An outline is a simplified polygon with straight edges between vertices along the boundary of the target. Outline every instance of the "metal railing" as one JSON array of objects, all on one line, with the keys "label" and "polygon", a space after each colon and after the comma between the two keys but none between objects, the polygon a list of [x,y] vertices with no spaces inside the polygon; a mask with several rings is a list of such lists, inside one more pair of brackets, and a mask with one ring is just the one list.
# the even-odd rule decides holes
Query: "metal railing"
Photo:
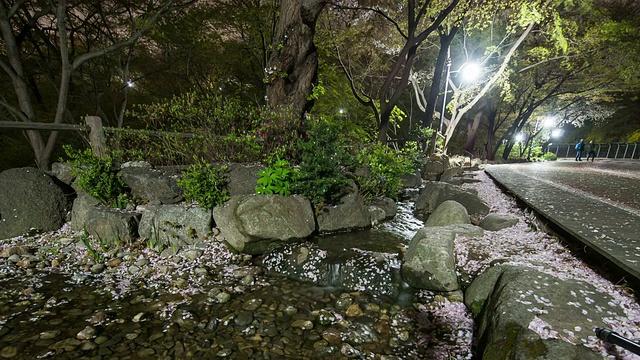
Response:
[{"label": "metal railing", "polygon": [[[612,143],[599,143],[595,144],[596,148],[596,158],[625,159],[640,159],[640,142],[614,142]],[[548,146],[548,151],[553,153],[560,158],[568,158],[575,157],[577,153],[575,149],[575,144],[552,144]],[[589,145],[585,143],[585,149],[582,154],[583,158],[587,156],[587,149]]]}]

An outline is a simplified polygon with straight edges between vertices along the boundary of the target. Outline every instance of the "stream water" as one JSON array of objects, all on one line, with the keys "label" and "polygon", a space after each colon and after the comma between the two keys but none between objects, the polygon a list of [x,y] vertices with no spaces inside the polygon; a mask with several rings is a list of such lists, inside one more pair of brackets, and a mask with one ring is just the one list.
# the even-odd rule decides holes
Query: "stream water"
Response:
[{"label": "stream water", "polygon": [[[411,203],[401,203],[395,219],[370,230],[317,238],[312,243],[334,256],[327,277],[332,281],[321,285],[293,280],[283,276],[267,276],[245,262],[234,265],[243,276],[229,277],[213,274],[201,277],[197,286],[202,289],[193,293],[170,291],[146,282],[123,284],[130,290],[116,297],[100,279],[89,274],[69,274],[41,266],[22,268],[6,258],[0,258],[0,357],[14,359],[136,359],[140,358],[169,359],[197,358],[204,359],[445,359],[470,357],[471,326],[463,305],[450,303],[444,298],[429,293],[408,291],[397,276],[391,278],[400,291],[389,297],[364,291],[343,290],[331,283],[344,276],[341,271],[348,267],[338,261],[346,251],[368,258],[390,253],[399,253],[422,224],[411,216]],[[183,278],[182,287],[196,286]],[[398,258],[390,255],[393,264]]]}]

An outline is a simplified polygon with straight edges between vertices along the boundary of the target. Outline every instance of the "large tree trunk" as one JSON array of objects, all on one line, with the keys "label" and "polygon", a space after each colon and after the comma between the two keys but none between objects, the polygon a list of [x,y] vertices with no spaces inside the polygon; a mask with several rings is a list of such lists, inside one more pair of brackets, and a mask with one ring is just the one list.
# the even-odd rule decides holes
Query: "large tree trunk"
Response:
[{"label": "large tree trunk", "polygon": [[271,52],[268,62],[265,76],[267,83],[267,101],[269,105],[292,105],[304,112],[309,109],[313,104],[308,98],[312,91],[312,84],[317,82],[318,60],[318,53],[314,42],[315,28],[318,17],[326,4],[326,0],[282,0],[279,23],[276,35],[273,40]]},{"label": "large tree trunk", "polygon": [[482,114],[481,110],[475,114],[472,122],[468,124],[467,135],[467,139],[465,147],[466,151],[473,154],[474,149],[477,136],[477,132],[479,128],[481,122]]},{"label": "large tree trunk", "polygon": [[493,144],[496,140],[496,130],[495,122],[496,124],[497,111],[494,106],[489,105],[489,110],[487,116],[487,140],[485,147],[486,148],[487,160],[495,160],[495,157],[499,144]]}]

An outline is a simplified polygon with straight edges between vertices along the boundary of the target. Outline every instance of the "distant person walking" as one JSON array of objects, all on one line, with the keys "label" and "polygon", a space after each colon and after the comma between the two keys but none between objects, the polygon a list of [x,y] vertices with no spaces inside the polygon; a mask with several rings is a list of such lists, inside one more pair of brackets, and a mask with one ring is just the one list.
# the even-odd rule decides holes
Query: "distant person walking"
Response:
[{"label": "distant person walking", "polygon": [[594,161],[596,154],[596,150],[597,144],[594,144],[593,140],[591,140],[588,145],[587,148],[587,156],[586,161],[589,161],[590,157],[592,162]]},{"label": "distant person walking", "polygon": [[581,156],[582,158],[582,152],[583,152],[585,147],[584,140],[585,139],[580,139],[580,141],[576,144],[575,148],[577,151],[575,160],[578,161],[582,161]]}]

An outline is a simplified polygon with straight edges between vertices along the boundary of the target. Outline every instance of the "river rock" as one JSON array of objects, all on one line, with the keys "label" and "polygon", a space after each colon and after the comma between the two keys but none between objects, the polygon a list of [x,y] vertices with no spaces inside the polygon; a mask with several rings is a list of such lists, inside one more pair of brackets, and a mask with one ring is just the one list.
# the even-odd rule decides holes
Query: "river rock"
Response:
[{"label": "river rock", "polygon": [[322,207],[317,215],[317,220],[320,233],[328,233],[345,231],[357,229],[367,228],[371,226],[371,216],[355,184],[352,184],[351,191],[340,199],[340,203],[337,205]]},{"label": "river rock", "polygon": [[480,222],[479,226],[486,230],[491,231],[498,231],[510,227],[514,226],[518,223],[519,219],[513,216],[505,214],[489,214]]},{"label": "river rock", "polygon": [[468,224],[441,227],[427,227],[420,229],[412,239],[405,255],[401,270],[403,278],[407,283],[417,288],[439,291],[452,291],[460,289],[455,266],[454,247],[455,234],[462,234],[472,236],[482,236],[483,230],[476,226]]},{"label": "river rock", "polygon": [[425,224],[426,227],[443,226],[458,224],[468,224],[472,223],[465,207],[456,201],[448,200],[441,203],[429,216]]},{"label": "river rock", "polygon": [[414,214],[419,217],[426,217],[436,209],[443,202],[449,200],[453,200],[463,205],[467,210],[470,215],[485,215],[489,213],[489,208],[477,195],[472,192],[450,184],[442,182],[427,182],[424,187],[420,189],[418,197],[415,204]]}]

